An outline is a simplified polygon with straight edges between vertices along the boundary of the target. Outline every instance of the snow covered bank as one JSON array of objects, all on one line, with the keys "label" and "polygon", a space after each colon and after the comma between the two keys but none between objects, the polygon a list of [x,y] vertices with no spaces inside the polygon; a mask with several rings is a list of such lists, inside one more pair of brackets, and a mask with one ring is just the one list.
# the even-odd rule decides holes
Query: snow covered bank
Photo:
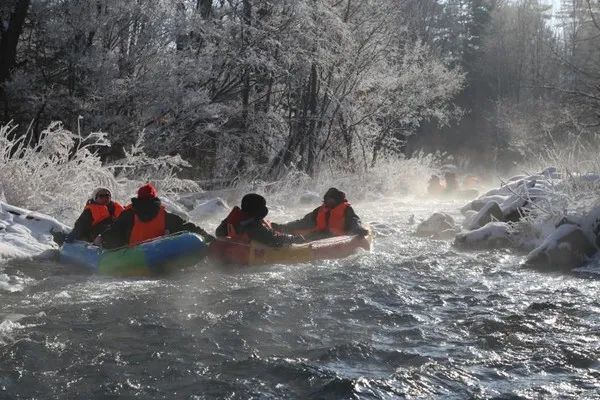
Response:
[{"label": "snow covered bank", "polygon": [[525,265],[543,270],[569,270],[583,265],[597,252],[598,236],[600,229],[600,175],[586,173],[560,172],[553,166],[536,174],[515,176],[462,207],[461,211],[465,218],[462,224],[464,230],[456,235],[454,245],[464,249],[511,248],[528,254]]},{"label": "snow covered bank", "polygon": [[144,133],[140,134],[135,144],[125,151],[125,157],[110,164],[103,163],[99,153],[103,149],[111,146],[106,133],[96,131],[86,135],[69,131],[59,122],[54,122],[41,132],[37,144],[33,146],[26,142],[27,137],[12,134],[17,127],[9,124],[0,127],[0,199],[8,203],[54,216],[69,223],[73,222],[95,188],[106,187],[112,191],[114,199],[126,203],[140,186],[150,178],[162,196],[168,195],[173,196],[177,193],[200,191],[199,185],[193,181],[176,177],[176,172],[191,165],[177,156],[151,157],[144,152]]},{"label": "snow covered bank", "polygon": [[507,223],[501,222],[490,222],[482,227],[467,232],[459,233],[455,238],[454,244],[459,247],[476,249],[491,248],[506,247],[511,245],[511,236],[510,227]]},{"label": "snow covered bank", "polygon": [[53,235],[60,232],[67,233],[70,228],[51,217],[7,204],[0,200],[0,260],[5,260],[13,258],[24,258],[37,255],[47,250],[59,248],[53,239]]}]

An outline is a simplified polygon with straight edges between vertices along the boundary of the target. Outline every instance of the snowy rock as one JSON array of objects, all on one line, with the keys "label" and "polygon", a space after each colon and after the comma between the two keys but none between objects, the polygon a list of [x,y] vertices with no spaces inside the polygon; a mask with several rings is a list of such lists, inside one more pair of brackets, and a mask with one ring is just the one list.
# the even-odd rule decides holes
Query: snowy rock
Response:
[{"label": "snowy rock", "polygon": [[230,210],[230,208],[224,200],[220,198],[209,199],[211,200],[201,201],[197,201],[196,204],[191,213],[193,216],[198,218],[222,215],[224,219],[226,215]]},{"label": "snowy rock", "polygon": [[510,222],[516,222],[520,220],[527,212],[525,208],[529,203],[529,201],[521,196],[515,195],[506,200],[500,205],[503,215],[503,221]]},{"label": "snowy rock", "polygon": [[300,204],[320,204],[322,201],[322,197],[317,194],[318,193],[310,192],[305,192],[300,196],[299,201]]},{"label": "snowy rock", "polygon": [[537,248],[530,252],[524,266],[541,270],[570,270],[584,264],[588,258],[595,254],[597,249],[590,241],[581,228],[576,225],[570,224],[565,224],[560,226]]},{"label": "snowy rock", "polygon": [[416,235],[420,236],[429,237],[436,239],[450,239],[460,231],[453,219],[450,215],[444,213],[438,212],[419,224],[416,229]]},{"label": "snowy rock", "polygon": [[465,217],[463,221],[462,226],[463,229],[470,230],[471,225],[472,225],[474,220],[478,213],[478,211],[472,210],[467,210],[463,213]]},{"label": "snowy rock", "polygon": [[239,202],[244,193],[240,193],[240,190],[236,188],[230,188],[226,189],[222,189],[190,193],[182,195],[177,199],[178,203],[182,204],[186,209],[191,211],[193,209],[200,203],[204,203],[217,198],[224,200],[226,202]]},{"label": "snowy rock", "polygon": [[161,197],[161,202],[169,212],[173,213],[179,216],[183,219],[187,221],[191,218],[190,217],[188,213],[182,206],[178,204],[174,201],[166,197]]},{"label": "snowy rock", "polygon": [[524,175],[516,175],[518,176],[514,176],[508,179],[508,182],[513,182],[517,181],[522,180],[528,176]]},{"label": "snowy rock", "polygon": [[[491,189],[481,197],[488,197],[497,195],[506,196],[510,196],[516,193],[520,193],[524,190],[532,188],[536,186],[537,182],[536,176],[532,176],[505,184],[495,189]],[[546,179],[542,175],[537,177],[539,178]]]},{"label": "snowy rock", "polygon": [[66,234],[70,231],[69,227],[48,216],[10,205],[0,201],[0,259],[25,258],[40,254],[47,250],[59,248],[54,241],[54,235],[60,233]]},{"label": "snowy rock", "polygon": [[501,195],[495,194],[497,195],[491,195],[489,196],[485,195],[468,203],[463,207],[462,206],[461,211],[464,215],[468,211],[474,211],[478,212],[488,204],[488,203],[493,202],[500,204],[507,200],[510,196],[505,195]]},{"label": "snowy rock", "polygon": [[555,179],[559,179],[562,177],[561,176],[558,172],[557,168],[555,167],[549,167],[545,169],[538,175],[541,175],[548,178]]},{"label": "snowy rock", "polygon": [[502,221],[504,216],[504,215],[499,205],[495,202],[489,202],[482,208],[474,218],[469,228],[472,229],[478,229],[495,220],[498,221]]},{"label": "snowy rock", "polygon": [[454,245],[458,247],[475,249],[490,248],[497,248],[510,246],[512,244],[511,239],[510,228],[508,224],[504,222],[491,222],[480,228],[469,232],[458,234],[455,238]]},{"label": "snowy rock", "polygon": [[195,206],[198,201],[204,201],[208,200],[206,192],[195,192],[193,193],[189,193],[184,195],[180,195],[178,199],[177,198],[178,203],[182,204],[187,210],[192,210]]}]

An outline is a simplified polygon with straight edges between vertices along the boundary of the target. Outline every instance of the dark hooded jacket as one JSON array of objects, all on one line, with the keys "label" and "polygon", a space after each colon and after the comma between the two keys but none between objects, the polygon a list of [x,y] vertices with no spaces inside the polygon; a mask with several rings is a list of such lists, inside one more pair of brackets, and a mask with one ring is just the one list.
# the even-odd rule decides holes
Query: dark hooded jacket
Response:
[{"label": "dark hooded jacket", "polygon": [[[65,241],[70,242],[76,240],[91,242],[100,234],[110,227],[114,220],[112,218],[108,218],[92,227],[93,220],[92,211],[86,208],[75,222],[73,229],[67,236]],[[108,208],[111,215],[115,215],[115,203],[111,201],[107,205]],[[90,199],[86,204],[95,204],[94,200]]]},{"label": "dark hooded jacket", "polygon": [[227,218],[223,220],[216,230],[216,237],[224,237],[228,236],[228,225],[231,224],[238,235],[247,235],[249,239],[271,247],[280,247],[294,243],[299,243],[303,241],[303,237],[278,233],[271,229],[267,228],[263,223],[262,218],[258,218],[242,210],[236,206],[230,213]]},{"label": "dark hooded jacket", "polygon": [[[134,223],[134,217],[137,214],[141,221],[147,222],[155,218],[160,210],[161,202],[159,198],[151,198],[145,199],[131,198],[131,208],[126,208],[108,230],[102,232],[103,247],[109,249],[125,246],[129,243],[129,239]],[[166,211],[166,229],[169,234],[185,231],[196,233],[200,235],[207,241],[212,241],[214,238],[200,227],[190,222],[187,222],[177,215]]]}]

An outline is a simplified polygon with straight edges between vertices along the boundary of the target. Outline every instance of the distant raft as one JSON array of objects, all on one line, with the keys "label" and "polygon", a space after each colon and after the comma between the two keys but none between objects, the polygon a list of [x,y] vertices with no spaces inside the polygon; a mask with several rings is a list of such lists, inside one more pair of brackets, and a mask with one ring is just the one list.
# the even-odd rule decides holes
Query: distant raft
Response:
[{"label": "distant raft", "polygon": [[79,241],[72,243],[65,243],[60,252],[60,262],[74,264],[87,269],[92,272],[101,274],[117,276],[150,276],[164,274],[175,269],[192,265],[202,260],[206,253],[207,245],[199,235],[193,233],[186,232],[178,234],[165,236],[145,242],[133,247],[126,247],[113,250],[105,250],[86,242]]},{"label": "distant raft", "polygon": [[226,264],[251,265],[278,264],[290,264],[307,262],[324,259],[337,259],[347,257],[362,249],[370,252],[372,241],[372,234],[367,236],[349,235],[323,239],[301,244],[295,244],[288,247],[272,248],[253,241],[249,243],[237,241],[229,238],[218,239],[209,245],[209,258],[214,261]]}]

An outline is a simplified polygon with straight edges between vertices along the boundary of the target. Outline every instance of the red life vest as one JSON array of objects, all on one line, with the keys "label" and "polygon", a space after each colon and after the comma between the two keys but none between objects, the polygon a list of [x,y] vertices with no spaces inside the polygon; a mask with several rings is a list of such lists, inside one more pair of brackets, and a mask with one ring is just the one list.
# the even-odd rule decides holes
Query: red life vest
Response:
[{"label": "red life vest", "polygon": [[351,205],[348,201],[344,201],[332,209],[329,208],[323,204],[320,208],[317,215],[315,231],[320,232],[328,232],[336,236],[346,235],[345,218],[346,209]]},{"label": "red life vest", "polygon": [[166,209],[161,205],[158,213],[151,221],[142,221],[134,211],[134,220],[129,239],[129,246],[134,246],[144,241],[156,238],[162,236],[166,233]]},{"label": "red life vest", "polygon": [[116,219],[120,215],[124,208],[117,202],[112,202],[114,206],[112,215],[110,212],[110,207],[107,205],[102,205],[94,203],[90,203],[86,205],[84,209],[90,210],[92,217],[92,227],[93,227],[109,218]]},{"label": "red life vest", "polygon": [[[241,234],[237,232],[236,227],[242,222],[253,217],[239,208],[240,207],[235,206],[225,220],[227,225],[228,235],[230,238],[246,242],[250,242],[250,237],[245,233]],[[272,230],[271,222],[265,219],[261,220],[261,224],[268,229]]]}]

